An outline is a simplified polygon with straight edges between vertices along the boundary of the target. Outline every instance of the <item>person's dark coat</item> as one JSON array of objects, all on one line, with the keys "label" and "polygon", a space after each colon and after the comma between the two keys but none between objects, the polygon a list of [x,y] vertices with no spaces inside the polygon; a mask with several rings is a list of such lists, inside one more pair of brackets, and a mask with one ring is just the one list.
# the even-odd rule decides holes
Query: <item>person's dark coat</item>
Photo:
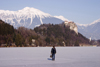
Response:
[{"label": "person's dark coat", "polygon": [[52,48],[51,52],[52,54],[56,54],[56,48]]}]

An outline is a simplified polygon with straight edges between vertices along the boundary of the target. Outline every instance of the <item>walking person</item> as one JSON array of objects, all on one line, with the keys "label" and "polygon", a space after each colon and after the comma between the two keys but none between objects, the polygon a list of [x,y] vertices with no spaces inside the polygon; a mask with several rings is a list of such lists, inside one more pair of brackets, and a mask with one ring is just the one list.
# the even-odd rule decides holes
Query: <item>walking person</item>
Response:
[{"label": "walking person", "polygon": [[52,49],[51,48],[52,59],[54,62],[55,59],[56,49],[54,45]]}]

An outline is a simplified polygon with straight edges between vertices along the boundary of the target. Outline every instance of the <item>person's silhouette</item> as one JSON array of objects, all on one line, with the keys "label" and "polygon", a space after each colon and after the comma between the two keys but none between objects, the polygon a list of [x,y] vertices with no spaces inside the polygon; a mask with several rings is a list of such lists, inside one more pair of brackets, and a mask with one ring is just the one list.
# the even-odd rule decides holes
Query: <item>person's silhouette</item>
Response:
[{"label": "person's silhouette", "polygon": [[52,49],[51,48],[52,60],[55,60],[56,49],[54,45]]}]

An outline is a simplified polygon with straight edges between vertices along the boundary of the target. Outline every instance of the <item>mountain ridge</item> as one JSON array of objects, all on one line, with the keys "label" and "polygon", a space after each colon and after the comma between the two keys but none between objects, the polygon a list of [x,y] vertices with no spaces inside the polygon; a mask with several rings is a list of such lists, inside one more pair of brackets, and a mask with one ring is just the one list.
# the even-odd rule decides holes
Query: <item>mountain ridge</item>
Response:
[{"label": "mountain ridge", "polygon": [[100,22],[100,19],[98,19],[89,24],[82,24],[76,23],[77,25],[86,27],[97,23]]},{"label": "mountain ridge", "polygon": [[[61,23],[65,21],[69,21],[69,20],[60,15],[61,16],[51,16],[50,14],[46,13],[43,12],[35,8],[31,7],[26,7],[21,10],[15,11],[4,10],[0,10],[0,19],[6,22],[6,23],[10,23],[9,24],[14,26],[14,28],[17,28],[22,26],[27,28],[34,29],[36,27],[41,25],[42,24],[49,24],[49,23],[53,24],[57,24]],[[100,20],[99,18],[98,20],[96,20],[93,22],[89,24],[80,24],[76,23],[78,27],[78,31],[82,34],[88,38],[92,37],[90,38],[94,39],[100,39],[99,32],[100,34],[99,30],[100,32],[99,28],[100,22],[99,24]]]},{"label": "mountain ridge", "polygon": [[100,29],[99,27],[100,23],[100,19],[99,19],[97,20],[96,20],[93,22],[89,24],[83,25],[81,25],[77,24],[78,28],[78,31],[82,34],[88,38],[92,38],[92,39],[96,40],[100,39],[100,34],[99,36],[100,31],[99,33]]},{"label": "mountain ridge", "polygon": [[[0,10],[0,19],[12,25],[16,28],[21,27],[19,26],[24,26],[24,27],[33,29],[35,27],[40,25],[44,23],[55,23],[56,20],[56,24],[59,23],[61,23],[63,21],[55,17],[50,15],[51,14],[45,13],[37,9],[28,7],[26,7],[24,8],[22,10],[14,11],[4,10]],[[54,20],[54,22],[50,21],[53,20]]]}]

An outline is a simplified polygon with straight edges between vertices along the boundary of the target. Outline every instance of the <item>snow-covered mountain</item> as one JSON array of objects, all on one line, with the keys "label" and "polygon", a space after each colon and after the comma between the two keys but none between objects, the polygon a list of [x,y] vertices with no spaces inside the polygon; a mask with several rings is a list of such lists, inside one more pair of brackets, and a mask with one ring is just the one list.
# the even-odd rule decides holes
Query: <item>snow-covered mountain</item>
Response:
[{"label": "snow-covered mountain", "polygon": [[16,11],[2,10],[0,10],[0,19],[12,25],[16,28],[21,27],[19,26],[24,26],[24,27],[33,29],[35,27],[41,25],[39,24],[50,23],[57,24],[63,22],[61,19],[54,17],[47,13],[45,13],[37,9],[28,7],[25,7],[24,9]]},{"label": "snow-covered mountain", "polygon": [[77,24],[78,28],[78,31],[88,38],[90,38],[91,36],[91,38],[96,40],[99,39],[100,39],[100,19],[99,19],[95,21],[90,24],[83,24],[85,25],[81,24]]},{"label": "snow-covered mountain", "polygon": [[64,21],[69,21],[69,20],[60,15],[61,16],[53,16]]},{"label": "snow-covered mountain", "polygon": [[[33,28],[42,24],[46,24],[50,23],[53,24],[51,23],[55,24],[58,24],[63,22],[64,21],[70,21],[62,16],[51,16],[50,14],[46,13],[43,12],[37,9],[28,7],[25,7],[24,9],[16,11],[2,10],[0,10],[0,19],[6,22],[7,23],[8,23],[12,25],[16,28],[21,27],[19,26],[24,26],[24,27],[33,29]],[[100,32],[100,19],[97,20],[90,24],[78,24],[76,23],[78,27],[78,32],[79,32],[88,38],[92,37],[90,38],[95,39],[100,39],[100,34],[99,36]]]}]

